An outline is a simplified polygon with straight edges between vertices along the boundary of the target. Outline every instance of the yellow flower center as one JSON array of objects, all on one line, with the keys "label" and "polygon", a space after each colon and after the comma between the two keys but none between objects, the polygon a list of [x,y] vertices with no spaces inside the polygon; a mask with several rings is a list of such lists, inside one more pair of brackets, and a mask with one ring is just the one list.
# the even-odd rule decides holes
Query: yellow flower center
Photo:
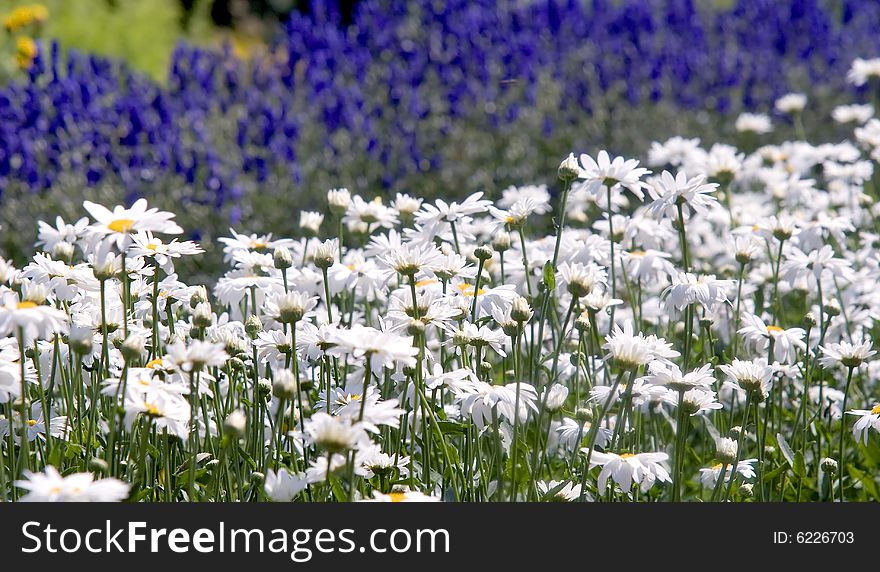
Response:
[{"label": "yellow flower center", "polygon": [[632,256],[639,257],[643,257],[646,255],[645,251],[638,250],[628,253]]},{"label": "yellow flower center", "polygon": [[767,326],[767,328],[768,332],[773,333],[779,333],[785,331],[781,327],[773,325],[769,325],[771,326]]},{"label": "yellow flower center", "polygon": [[155,405],[149,404],[145,402],[145,409],[144,413],[151,416],[161,416],[159,409]]},{"label": "yellow flower center", "polygon": [[28,421],[27,419],[27,424],[32,427],[36,425],[38,423],[37,421],[33,419],[29,419]]},{"label": "yellow flower center", "polygon": [[626,459],[630,458],[635,457],[635,454],[625,453],[618,456],[622,459]]},{"label": "yellow flower center", "polygon": [[878,415],[880,415],[880,404],[876,405],[871,409],[871,414]]},{"label": "yellow flower center", "polygon": [[401,502],[405,500],[406,496],[406,494],[401,492],[393,492],[389,494],[389,496],[391,498],[391,502]]},{"label": "yellow flower center", "polygon": [[723,466],[721,463],[719,463],[713,466],[712,467],[713,470],[721,470]]},{"label": "yellow flower center", "polygon": [[439,283],[439,281],[435,279],[424,279],[417,282],[416,283],[416,287],[424,287],[430,285]]},{"label": "yellow flower center", "polygon": [[35,303],[31,301],[22,301],[18,303],[17,304],[17,309],[32,309],[37,307],[38,305]]},{"label": "yellow flower center", "polygon": [[146,364],[146,368],[155,369],[160,368],[162,365],[162,359],[157,358],[150,361]]},{"label": "yellow flower center", "polygon": [[117,219],[112,221],[107,225],[110,230],[114,232],[121,233],[127,233],[134,227],[135,221],[131,219]]},{"label": "yellow flower center", "polygon": [[150,243],[146,245],[146,249],[150,250],[151,251],[157,251],[159,246],[158,244]]},{"label": "yellow flower center", "polygon": [[754,232],[758,232],[760,230],[760,226],[758,224],[754,224],[752,227],[752,231]]},{"label": "yellow flower center", "polygon": [[[466,283],[462,283],[457,285],[458,288],[463,295],[467,297],[474,297],[474,286]],[[477,295],[482,295],[485,293],[485,289],[481,288],[477,291]]]}]

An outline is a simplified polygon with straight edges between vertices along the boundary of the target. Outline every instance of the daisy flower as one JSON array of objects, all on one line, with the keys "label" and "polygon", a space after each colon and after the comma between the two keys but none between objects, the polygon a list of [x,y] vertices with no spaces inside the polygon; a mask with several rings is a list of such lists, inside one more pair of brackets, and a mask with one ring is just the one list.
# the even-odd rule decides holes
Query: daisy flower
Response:
[{"label": "daisy flower", "polygon": [[869,410],[852,410],[845,412],[849,415],[859,416],[853,427],[853,435],[856,440],[861,442],[867,446],[869,437],[869,431],[873,429],[880,434],[880,404],[876,404]]},{"label": "daisy flower", "polygon": [[639,179],[651,172],[647,169],[638,167],[640,161],[633,159],[628,160],[618,156],[612,160],[606,150],[600,150],[595,160],[587,154],[580,154],[581,171],[578,178],[583,180],[585,189],[595,196],[614,188],[621,187],[626,188],[641,200],[645,197],[643,190],[647,185]]},{"label": "daisy flower", "polygon": [[803,339],[807,333],[801,328],[792,328],[784,329],[775,325],[766,325],[759,316],[745,312],[741,318],[743,325],[737,332],[744,340],[746,347],[750,347],[754,352],[765,355],[772,340],[773,344],[773,359],[783,364],[794,363],[797,359],[797,352],[807,350]]},{"label": "daisy flower", "polygon": [[[635,454],[627,453],[621,454],[609,453],[593,450],[590,463],[591,467],[602,466],[597,482],[598,489],[602,492],[606,490],[609,477],[619,485],[622,491],[629,492],[634,484],[638,484],[643,493],[648,491],[658,479],[661,482],[671,482],[671,477],[662,463],[668,461],[668,455],[664,453],[641,453]],[[589,453],[585,447],[582,452]]]},{"label": "daisy flower", "polygon": [[25,472],[25,480],[16,481],[15,485],[28,491],[20,500],[24,502],[118,502],[126,499],[129,493],[130,485],[114,478],[97,479],[90,473],[74,473],[64,477],[53,466],[47,465],[44,473]]},{"label": "daisy flower", "polygon": [[831,343],[824,346],[820,346],[823,356],[819,360],[823,367],[830,368],[839,364],[845,367],[853,368],[858,367],[868,359],[877,353],[872,347],[872,341],[866,338],[864,341],[857,343],[842,341],[838,343]]},{"label": "daisy flower", "polygon": [[141,197],[129,208],[117,205],[112,211],[101,205],[88,201],[83,201],[83,206],[96,221],[89,229],[99,235],[106,236],[114,241],[120,250],[124,249],[130,242],[132,234],[142,231],[167,234],[183,234],[183,229],[171,220],[176,216],[171,213],[148,207],[147,201]]},{"label": "daisy flower", "polygon": [[648,185],[648,191],[654,201],[648,205],[649,212],[658,217],[663,216],[678,220],[677,209],[681,206],[687,206],[691,211],[701,214],[706,214],[711,206],[717,203],[716,199],[708,194],[715,191],[719,185],[715,183],[706,183],[706,175],[698,175],[689,179],[684,171],[679,171],[674,178],[668,171],[664,171],[661,175],[653,180],[653,184]]},{"label": "daisy flower", "polygon": [[267,496],[274,502],[289,502],[299,494],[305,488],[308,483],[304,476],[300,474],[292,474],[282,467],[277,472],[270,468],[266,472],[264,480],[264,490]]}]

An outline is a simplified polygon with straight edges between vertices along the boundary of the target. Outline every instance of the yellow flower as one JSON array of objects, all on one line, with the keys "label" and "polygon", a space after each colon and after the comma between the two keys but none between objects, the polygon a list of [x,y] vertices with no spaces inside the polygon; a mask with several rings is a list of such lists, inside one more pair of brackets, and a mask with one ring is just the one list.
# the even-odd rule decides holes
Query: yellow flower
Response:
[{"label": "yellow flower", "polygon": [[37,23],[41,23],[48,18],[48,9],[41,4],[19,6],[4,18],[4,26],[8,31],[13,32],[32,24]]},{"label": "yellow flower", "polygon": [[24,69],[29,68],[37,54],[38,50],[36,42],[32,39],[28,37],[18,37],[16,44],[16,58],[19,68]]}]

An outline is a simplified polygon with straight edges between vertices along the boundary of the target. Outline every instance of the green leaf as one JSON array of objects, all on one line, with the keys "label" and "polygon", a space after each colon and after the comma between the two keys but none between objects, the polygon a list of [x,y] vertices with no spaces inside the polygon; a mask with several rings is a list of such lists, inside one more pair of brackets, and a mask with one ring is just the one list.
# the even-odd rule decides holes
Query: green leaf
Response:
[{"label": "green leaf", "polygon": [[851,465],[848,465],[848,470],[851,477],[859,480],[863,484],[864,488],[875,500],[880,501],[880,489],[879,489],[876,481],[873,476],[866,473]]},{"label": "green leaf", "polygon": [[795,453],[794,458],[793,465],[792,465],[794,472],[798,477],[803,478],[807,478],[807,471],[803,454],[800,450]]},{"label": "green leaf", "polygon": [[552,291],[555,287],[556,283],[555,272],[551,261],[547,261],[544,265],[543,270],[543,280],[548,291]]},{"label": "green leaf", "polygon": [[782,454],[790,466],[794,467],[795,460],[794,457],[794,453],[790,446],[784,437],[781,433],[777,433],[776,438]]},{"label": "green leaf", "polygon": [[437,424],[444,435],[459,434],[463,434],[467,433],[467,428],[464,424],[457,422],[445,420],[441,421],[438,421]]},{"label": "green leaf", "polygon": [[341,483],[341,481],[334,476],[331,475],[330,479],[331,487],[333,494],[335,498],[338,502],[345,502],[348,500],[348,496],[344,488]]}]

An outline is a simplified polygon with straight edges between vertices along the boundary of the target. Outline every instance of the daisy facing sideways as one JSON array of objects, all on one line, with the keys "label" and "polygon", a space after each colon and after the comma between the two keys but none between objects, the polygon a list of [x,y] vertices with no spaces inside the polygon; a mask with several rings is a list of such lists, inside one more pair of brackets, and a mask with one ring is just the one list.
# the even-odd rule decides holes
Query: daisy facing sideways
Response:
[{"label": "daisy facing sideways", "polygon": [[114,478],[98,479],[97,481],[91,473],[74,473],[63,477],[54,466],[46,466],[45,473],[39,473],[25,472],[26,480],[15,481],[15,485],[29,491],[20,501],[25,502],[119,502],[128,497],[130,485]]},{"label": "daisy facing sideways", "polygon": [[[670,482],[671,478],[667,469],[661,464],[669,459],[668,455],[662,452],[633,454],[629,453],[618,454],[601,452],[593,450],[590,462],[591,468],[595,466],[603,466],[597,481],[598,490],[602,491],[606,490],[609,477],[620,486],[624,492],[629,492],[634,484],[638,484],[643,493],[648,491],[658,479],[661,482]],[[582,453],[589,453],[589,449],[583,448]]]}]

